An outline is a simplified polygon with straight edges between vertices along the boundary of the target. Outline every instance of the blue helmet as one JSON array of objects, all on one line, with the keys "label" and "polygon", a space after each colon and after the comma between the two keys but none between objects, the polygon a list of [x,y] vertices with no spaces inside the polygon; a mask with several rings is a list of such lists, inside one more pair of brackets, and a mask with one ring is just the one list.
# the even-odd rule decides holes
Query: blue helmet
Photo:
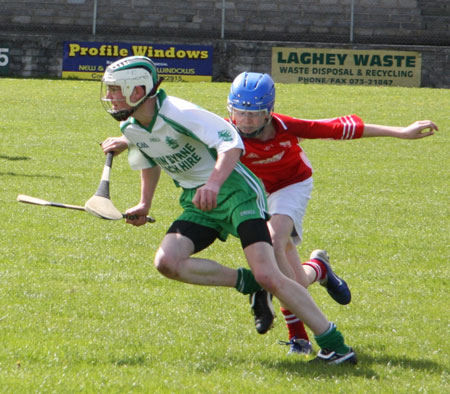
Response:
[{"label": "blue helmet", "polygon": [[275,87],[274,82],[268,74],[249,72],[243,72],[236,77],[232,83],[228,97],[228,110],[231,116],[233,109],[244,111],[265,111],[269,117],[267,123],[260,129],[253,133],[242,135],[245,137],[253,137],[259,134],[270,121],[275,102]]},{"label": "blue helmet", "polygon": [[269,74],[265,74],[250,72],[243,72],[235,78],[231,86],[228,98],[228,105],[236,109],[258,111],[266,109],[269,114],[273,111],[275,100],[275,87],[274,82]]}]

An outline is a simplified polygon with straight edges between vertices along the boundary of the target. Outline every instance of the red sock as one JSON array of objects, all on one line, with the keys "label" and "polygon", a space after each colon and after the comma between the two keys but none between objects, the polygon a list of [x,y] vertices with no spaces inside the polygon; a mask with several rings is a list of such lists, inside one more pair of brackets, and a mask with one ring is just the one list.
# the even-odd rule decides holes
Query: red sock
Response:
[{"label": "red sock", "polygon": [[280,309],[285,319],[289,334],[289,340],[295,337],[298,339],[302,339],[309,340],[309,338],[304,325],[302,321],[297,318],[294,314],[288,310],[280,307]]},{"label": "red sock", "polygon": [[326,267],[320,260],[316,259],[313,259],[301,264],[303,265],[307,265],[313,268],[316,273],[316,277],[314,281],[315,282],[316,281],[325,279],[327,273],[327,269]]}]

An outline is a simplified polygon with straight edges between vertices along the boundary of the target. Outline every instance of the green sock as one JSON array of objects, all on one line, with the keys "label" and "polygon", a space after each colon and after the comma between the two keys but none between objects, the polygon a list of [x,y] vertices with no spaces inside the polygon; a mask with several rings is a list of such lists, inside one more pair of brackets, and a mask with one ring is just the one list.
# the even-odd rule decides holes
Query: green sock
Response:
[{"label": "green sock", "polygon": [[235,287],[238,291],[244,294],[250,294],[262,289],[262,288],[256,281],[251,271],[251,270],[241,267],[237,269],[238,275],[237,281]]},{"label": "green sock", "polygon": [[325,332],[317,336],[314,336],[317,343],[321,349],[325,348],[334,351],[339,354],[346,354],[350,351],[350,347],[345,344],[343,334],[339,331],[338,331],[335,324],[330,322],[330,328]]}]

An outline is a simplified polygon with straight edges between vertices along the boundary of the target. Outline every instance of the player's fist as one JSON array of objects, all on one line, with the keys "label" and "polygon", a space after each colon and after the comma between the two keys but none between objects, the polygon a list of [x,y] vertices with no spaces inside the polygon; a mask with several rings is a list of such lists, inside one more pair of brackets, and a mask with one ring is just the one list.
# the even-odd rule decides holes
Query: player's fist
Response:
[{"label": "player's fist", "polygon": [[217,207],[217,196],[219,191],[219,187],[215,185],[209,184],[207,183],[197,189],[196,193],[193,199],[193,204],[199,209],[203,211],[209,211]]},{"label": "player's fist", "polygon": [[437,125],[433,122],[429,120],[424,120],[420,121],[417,121],[408,126],[403,129],[402,136],[403,138],[412,139],[417,139],[422,138],[433,135],[438,129]]}]

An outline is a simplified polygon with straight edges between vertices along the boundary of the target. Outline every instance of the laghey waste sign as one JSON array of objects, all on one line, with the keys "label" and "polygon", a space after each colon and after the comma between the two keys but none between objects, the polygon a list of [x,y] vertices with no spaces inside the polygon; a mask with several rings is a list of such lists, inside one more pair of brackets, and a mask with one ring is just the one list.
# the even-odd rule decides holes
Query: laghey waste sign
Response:
[{"label": "laghey waste sign", "polygon": [[107,66],[120,58],[131,56],[147,56],[153,60],[157,68],[158,74],[168,81],[185,81],[192,82],[203,81],[210,82],[212,78],[212,66],[213,50],[212,46],[184,45],[143,44],[121,43],[88,42],[64,42],[63,49],[62,78],[101,79]]},{"label": "laghey waste sign", "polygon": [[421,79],[421,56],[419,52],[372,50],[354,50],[323,48],[301,48],[273,47],[272,52],[272,76],[275,82],[287,83],[357,85],[397,86],[412,87],[420,87]]}]

